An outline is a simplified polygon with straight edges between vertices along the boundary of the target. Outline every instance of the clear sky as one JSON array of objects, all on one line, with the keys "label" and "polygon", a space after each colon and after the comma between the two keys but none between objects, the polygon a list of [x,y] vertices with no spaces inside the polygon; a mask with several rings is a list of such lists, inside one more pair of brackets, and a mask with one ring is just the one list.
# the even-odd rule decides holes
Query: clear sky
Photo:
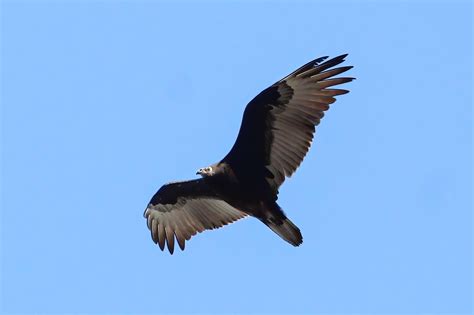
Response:
[{"label": "clear sky", "polygon": [[[471,313],[472,303],[472,5],[471,1],[398,1],[384,4],[374,1],[235,1],[231,2],[75,1],[1,1],[2,204],[1,241],[1,309],[6,313],[392,313]],[[356,66],[349,73],[358,79],[347,86],[352,92],[339,98],[319,126],[312,148],[299,170],[281,189],[279,204],[302,231],[305,243],[297,249],[286,243],[255,219],[246,219],[219,230],[199,234],[188,243],[185,251],[172,256],[160,250],[151,240],[142,215],[148,200],[164,182],[194,178],[196,169],[220,160],[235,141],[245,104],[260,91],[314,57],[349,53],[346,64]]]}]

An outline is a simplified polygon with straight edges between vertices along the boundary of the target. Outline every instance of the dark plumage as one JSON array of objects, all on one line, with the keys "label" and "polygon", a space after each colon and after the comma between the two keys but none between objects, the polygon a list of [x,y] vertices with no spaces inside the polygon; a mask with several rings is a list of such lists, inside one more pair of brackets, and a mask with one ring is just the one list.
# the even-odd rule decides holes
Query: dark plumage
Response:
[{"label": "dark plumage", "polygon": [[352,68],[349,66],[333,68],[344,61],[345,54],[326,61],[327,57],[318,58],[308,63],[260,93],[246,107],[237,140],[228,154],[219,162],[198,171],[202,178],[188,181],[172,183],[162,186],[150,201],[144,213],[153,240],[163,251],[166,243],[171,255],[174,250],[175,238],[180,248],[184,251],[185,242],[198,232],[223,226],[249,215],[257,218],[290,244],[297,246],[303,242],[300,230],[286,216],[277,203],[279,186],[284,182],[285,178],[291,176],[299,166],[310,147],[315,130],[325,112],[335,100],[335,96],[348,93],[348,90],[328,88],[352,81],[351,77],[334,77]]}]

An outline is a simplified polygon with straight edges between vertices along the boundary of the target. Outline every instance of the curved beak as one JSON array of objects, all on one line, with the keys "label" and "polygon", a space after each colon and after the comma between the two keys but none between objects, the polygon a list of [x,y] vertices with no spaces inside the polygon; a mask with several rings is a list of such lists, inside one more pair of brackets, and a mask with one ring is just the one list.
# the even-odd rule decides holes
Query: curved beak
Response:
[{"label": "curved beak", "polygon": [[202,171],[200,168],[198,171],[197,169],[196,175],[202,175]]}]

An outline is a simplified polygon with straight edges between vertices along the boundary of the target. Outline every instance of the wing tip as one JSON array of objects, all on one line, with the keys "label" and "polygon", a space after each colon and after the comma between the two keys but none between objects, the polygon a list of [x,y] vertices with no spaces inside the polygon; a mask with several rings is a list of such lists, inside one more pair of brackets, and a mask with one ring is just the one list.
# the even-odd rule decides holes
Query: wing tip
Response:
[{"label": "wing tip", "polygon": [[182,250],[180,251],[184,251],[185,247],[185,240],[183,239],[177,238],[178,243],[179,247]]},{"label": "wing tip", "polygon": [[335,66],[345,61],[345,59],[348,55],[347,52],[346,54],[342,54],[325,61],[321,66],[325,64],[330,64],[330,68],[331,67]]},{"label": "wing tip", "polygon": [[327,59],[328,58],[330,57],[328,56],[321,56],[323,57],[319,57],[313,60],[312,63],[314,63],[316,65],[321,63]]},{"label": "wing tip", "polygon": [[324,63],[336,61],[341,61],[339,62],[345,61],[345,58],[349,55],[348,53],[344,53],[344,54],[339,55],[328,60],[329,56],[326,56],[320,57],[314,60],[315,66],[320,65],[324,60]]},{"label": "wing tip", "polygon": [[331,59],[330,61],[335,60],[337,60],[344,61],[347,56],[349,55],[348,53],[344,53],[344,54],[339,55]]},{"label": "wing tip", "polygon": [[347,53],[343,53],[345,54],[342,54],[336,57],[337,58],[345,59],[349,54]]}]

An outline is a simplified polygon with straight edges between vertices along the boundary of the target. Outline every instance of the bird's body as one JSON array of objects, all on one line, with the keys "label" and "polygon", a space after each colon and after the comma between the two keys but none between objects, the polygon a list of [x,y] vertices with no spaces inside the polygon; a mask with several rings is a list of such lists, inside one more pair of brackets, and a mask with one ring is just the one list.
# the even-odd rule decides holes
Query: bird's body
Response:
[{"label": "bird's body", "polygon": [[236,142],[228,154],[219,162],[198,171],[202,178],[188,181],[172,183],[162,186],[150,201],[144,214],[153,239],[163,251],[166,243],[171,254],[174,249],[175,238],[182,250],[186,241],[194,235],[205,230],[217,228],[249,215],[257,218],[290,244],[297,246],[302,243],[302,236],[299,229],[288,219],[277,203],[279,185],[297,169],[310,147],[315,129],[324,113],[335,100],[334,96],[347,93],[347,90],[329,89],[327,87],[348,82],[353,78],[332,78],[352,67],[330,68],[342,62],[346,54],[322,63],[327,57],[317,59],[305,65],[260,93],[247,105]]}]

